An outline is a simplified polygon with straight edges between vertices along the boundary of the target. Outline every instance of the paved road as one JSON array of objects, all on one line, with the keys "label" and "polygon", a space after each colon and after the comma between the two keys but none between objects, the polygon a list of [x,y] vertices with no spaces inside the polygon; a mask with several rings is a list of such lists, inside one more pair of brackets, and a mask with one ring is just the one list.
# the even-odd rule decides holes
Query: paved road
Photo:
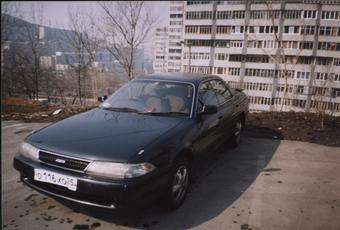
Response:
[{"label": "paved road", "polygon": [[235,150],[224,148],[211,155],[204,158],[198,164],[195,173],[195,181],[183,206],[174,212],[168,213],[164,212],[156,206],[151,207],[143,211],[127,213],[113,212],[62,203],[39,193],[31,189],[19,182],[19,175],[12,167],[12,159],[24,137],[31,131],[48,124],[44,123],[21,123],[8,121],[2,123],[2,193],[3,229],[125,229],[129,228],[138,229],[186,229],[190,228],[204,229],[317,229],[340,230],[340,148],[328,147],[315,144],[291,141],[281,141],[273,139],[252,138],[246,135],[241,145]]}]

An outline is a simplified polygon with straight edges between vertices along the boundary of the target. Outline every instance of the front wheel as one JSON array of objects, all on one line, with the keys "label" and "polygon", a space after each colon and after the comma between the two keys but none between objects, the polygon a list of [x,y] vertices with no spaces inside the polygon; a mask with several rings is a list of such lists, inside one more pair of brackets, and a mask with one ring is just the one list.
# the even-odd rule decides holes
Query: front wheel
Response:
[{"label": "front wheel", "polygon": [[243,124],[241,119],[238,119],[233,129],[233,133],[231,138],[230,143],[232,147],[237,147],[239,144],[241,140],[241,135],[243,128]]},{"label": "front wheel", "polygon": [[163,205],[167,210],[172,210],[178,208],[183,202],[187,193],[189,185],[190,173],[191,173],[188,161],[184,158],[180,158],[180,159],[176,161],[176,162],[172,168],[167,186],[165,193],[165,199]]}]

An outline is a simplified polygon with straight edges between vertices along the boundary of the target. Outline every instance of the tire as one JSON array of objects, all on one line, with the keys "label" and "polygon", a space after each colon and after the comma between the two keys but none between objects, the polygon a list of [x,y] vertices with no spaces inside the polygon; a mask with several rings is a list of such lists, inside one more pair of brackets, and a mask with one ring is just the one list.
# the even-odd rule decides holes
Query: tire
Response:
[{"label": "tire", "polygon": [[167,210],[172,210],[176,209],[181,206],[184,201],[187,194],[190,182],[191,172],[190,166],[188,161],[186,158],[182,157],[175,162],[171,170],[169,178],[164,196],[164,200],[162,204],[163,208]]},{"label": "tire", "polygon": [[236,147],[240,144],[242,131],[243,129],[243,125],[244,125],[241,119],[238,119],[235,124],[233,128],[232,138],[231,136],[230,140],[230,143],[231,147],[235,148]]}]

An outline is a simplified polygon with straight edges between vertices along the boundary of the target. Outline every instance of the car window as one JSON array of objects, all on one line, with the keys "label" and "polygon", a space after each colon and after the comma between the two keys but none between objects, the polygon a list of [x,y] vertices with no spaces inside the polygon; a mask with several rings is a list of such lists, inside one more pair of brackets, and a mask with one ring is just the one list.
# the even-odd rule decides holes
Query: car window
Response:
[{"label": "car window", "polygon": [[216,105],[216,107],[219,103],[216,93],[213,89],[213,87],[210,83],[210,81],[205,81],[207,82],[203,82],[200,86],[199,93],[199,98],[201,102],[205,105]]},{"label": "car window", "polygon": [[100,106],[104,108],[127,108],[141,112],[177,113],[181,113],[190,116],[193,96],[193,89],[192,85],[185,83],[170,82],[153,80],[135,80],[130,82],[118,90],[103,103]]},{"label": "car window", "polygon": [[216,79],[211,81],[211,86],[212,84],[213,89],[216,93],[219,104],[223,104],[224,103],[231,98],[232,95],[231,94],[229,90],[224,83],[220,80],[219,80]]}]

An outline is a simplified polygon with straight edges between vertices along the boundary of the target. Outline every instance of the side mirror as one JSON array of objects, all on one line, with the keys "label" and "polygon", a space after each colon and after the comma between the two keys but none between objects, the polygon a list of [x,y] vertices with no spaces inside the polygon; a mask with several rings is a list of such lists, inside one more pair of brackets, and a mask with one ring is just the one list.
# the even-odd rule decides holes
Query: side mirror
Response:
[{"label": "side mirror", "polygon": [[204,105],[202,110],[201,114],[205,114],[204,115],[217,113],[217,106],[213,105]]},{"label": "side mirror", "polygon": [[107,95],[102,95],[104,96],[99,96],[98,99],[99,102],[103,102],[108,98]]}]

